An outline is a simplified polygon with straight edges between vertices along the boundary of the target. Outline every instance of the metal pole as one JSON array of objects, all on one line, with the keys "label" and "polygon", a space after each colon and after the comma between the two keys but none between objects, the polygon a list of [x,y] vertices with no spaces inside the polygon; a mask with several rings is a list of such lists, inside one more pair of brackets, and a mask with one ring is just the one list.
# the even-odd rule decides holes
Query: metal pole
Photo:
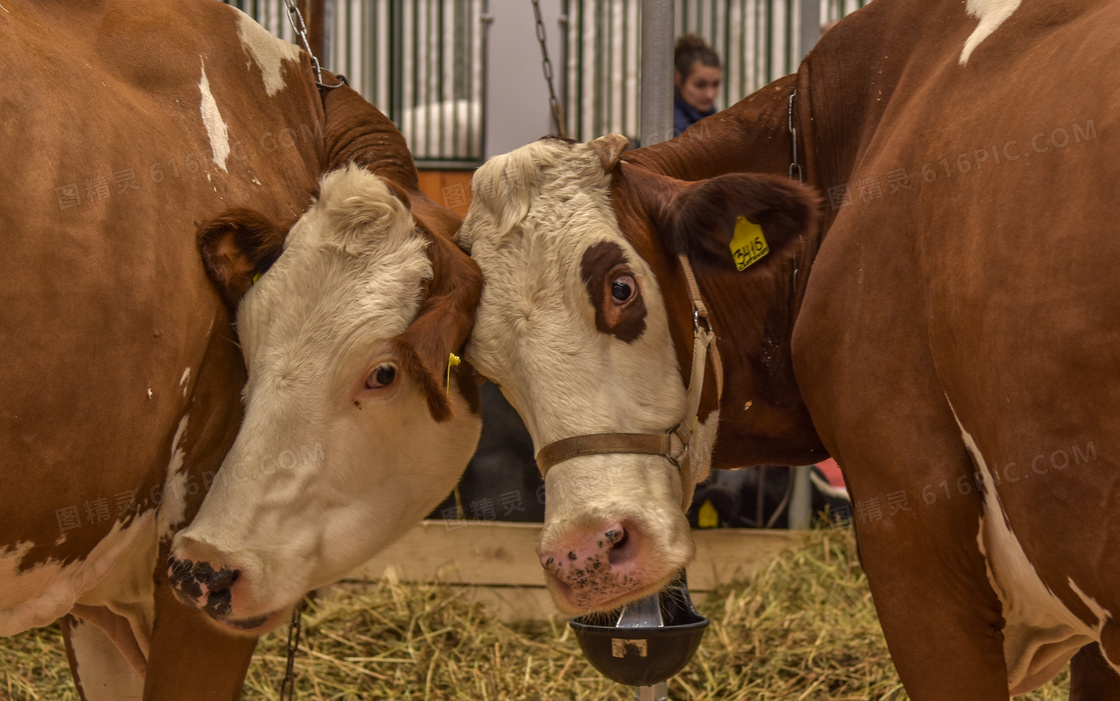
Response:
[{"label": "metal pole", "polygon": [[[789,508],[788,524],[790,529],[807,529],[810,525],[812,514],[812,489],[809,466],[793,467],[790,475],[793,485]],[[800,58],[803,59],[819,40],[821,31],[819,0],[800,0]]]},{"label": "metal pole", "polygon": [[811,491],[810,466],[798,466],[791,469],[790,479],[794,481],[789,506],[789,515],[788,524],[790,529],[809,529],[812,513],[811,502],[812,496]]},{"label": "metal pole", "polygon": [[[674,11],[674,0],[642,0],[641,17],[641,98],[640,105],[641,147],[669,140],[673,137]],[[635,701],[667,701],[668,697],[666,681],[652,686],[639,687],[635,688]]]},{"label": "metal pole", "polygon": [[821,33],[820,8],[819,0],[801,0],[800,7],[800,58],[803,59],[819,40]]},{"label": "metal pole", "polygon": [[641,12],[641,99],[640,103],[641,145],[645,146],[668,140],[673,137],[673,88],[674,0],[643,0]]}]

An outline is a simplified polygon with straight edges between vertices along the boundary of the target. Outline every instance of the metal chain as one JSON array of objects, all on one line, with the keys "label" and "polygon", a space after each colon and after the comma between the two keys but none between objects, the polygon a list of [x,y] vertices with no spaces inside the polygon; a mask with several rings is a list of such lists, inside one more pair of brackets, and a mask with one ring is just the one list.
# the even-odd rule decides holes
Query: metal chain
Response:
[{"label": "metal chain", "polygon": [[288,13],[288,18],[296,34],[301,46],[309,55],[315,74],[317,84],[322,85],[322,73],[319,61],[312,51],[307,36],[307,28],[301,13],[298,8],[294,0],[285,0]]},{"label": "metal chain", "polygon": [[557,135],[566,139],[565,119],[553,85],[553,71],[547,48],[545,30],[540,9],[539,0],[531,0],[535,16],[536,26],[536,35],[540,45],[543,59],[542,65],[549,92],[549,103],[553,119],[557,129]]},{"label": "metal chain", "polygon": [[796,178],[799,182],[803,182],[803,175],[801,166],[798,161],[797,136],[797,130],[794,124],[794,100],[796,96],[796,90],[792,91],[789,99],[788,118],[788,128],[791,135],[792,145],[792,160],[789,169],[789,175],[790,179]]},{"label": "metal chain", "polygon": [[335,75],[339,82],[334,85],[325,85],[322,80],[322,69],[319,61],[311,49],[307,35],[307,28],[301,13],[296,5],[295,0],[285,0],[288,12],[288,18],[299,40],[300,45],[308,53],[315,75],[316,83],[320,88],[329,89],[334,89],[348,84],[347,78],[340,74]]},{"label": "metal chain", "polygon": [[281,701],[291,701],[294,697],[294,664],[299,644],[301,629],[301,619],[302,613],[306,606],[305,600],[301,599],[293,610],[288,634],[287,651],[286,673],[282,683],[279,697]]}]

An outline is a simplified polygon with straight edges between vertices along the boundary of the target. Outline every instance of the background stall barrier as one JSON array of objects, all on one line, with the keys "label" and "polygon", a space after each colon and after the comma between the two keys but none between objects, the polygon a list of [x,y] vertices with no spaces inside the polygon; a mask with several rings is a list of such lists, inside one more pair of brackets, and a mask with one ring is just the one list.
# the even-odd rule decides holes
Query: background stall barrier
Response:
[{"label": "background stall barrier", "polygon": [[[352,86],[388,115],[404,133],[420,170],[471,170],[489,157],[527,143],[553,130],[532,7],[526,0],[302,0],[314,48],[319,42],[324,67],[347,76]],[[610,132],[624,133],[636,143],[643,133],[640,122],[640,0],[539,0],[548,50],[554,69],[555,90],[563,107],[569,135],[583,142]],[[703,37],[720,55],[726,68],[717,105],[722,110],[776,78],[794,72],[803,54],[802,3],[797,0],[676,0],[674,36],[690,31]],[[294,41],[282,0],[234,0],[230,1],[279,37]],[[867,4],[868,0],[818,0],[819,23],[824,26]],[[429,194],[441,202],[439,191]]]}]

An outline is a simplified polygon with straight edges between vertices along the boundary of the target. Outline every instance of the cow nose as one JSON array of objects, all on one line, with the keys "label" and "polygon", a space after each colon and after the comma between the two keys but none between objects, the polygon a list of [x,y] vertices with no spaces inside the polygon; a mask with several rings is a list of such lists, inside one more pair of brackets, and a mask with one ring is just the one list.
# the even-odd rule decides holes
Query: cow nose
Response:
[{"label": "cow nose", "polygon": [[584,594],[595,592],[608,598],[622,594],[636,584],[632,575],[637,568],[641,552],[641,539],[636,529],[628,528],[621,522],[610,522],[593,529],[570,532],[560,539],[557,544],[540,554],[541,565],[556,579],[571,588],[576,598],[583,598]]},{"label": "cow nose", "polygon": [[226,566],[215,569],[211,563],[204,561],[194,562],[188,559],[181,560],[171,556],[168,560],[168,574],[172,588],[178,598],[184,603],[205,610],[215,617],[225,616],[230,612],[232,595],[230,589],[240,576],[240,571]]}]

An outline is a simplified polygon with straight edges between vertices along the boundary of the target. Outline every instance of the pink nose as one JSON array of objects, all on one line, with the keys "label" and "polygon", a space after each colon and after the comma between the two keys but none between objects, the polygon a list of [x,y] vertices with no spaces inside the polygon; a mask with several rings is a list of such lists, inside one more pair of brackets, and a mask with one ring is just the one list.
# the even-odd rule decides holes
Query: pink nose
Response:
[{"label": "pink nose", "polygon": [[641,585],[635,575],[638,570],[642,540],[636,528],[627,529],[622,523],[614,522],[591,529],[582,529],[566,534],[556,546],[540,554],[541,565],[555,578],[570,589],[569,597],[575,605],[592,607],[620,596]]}]

